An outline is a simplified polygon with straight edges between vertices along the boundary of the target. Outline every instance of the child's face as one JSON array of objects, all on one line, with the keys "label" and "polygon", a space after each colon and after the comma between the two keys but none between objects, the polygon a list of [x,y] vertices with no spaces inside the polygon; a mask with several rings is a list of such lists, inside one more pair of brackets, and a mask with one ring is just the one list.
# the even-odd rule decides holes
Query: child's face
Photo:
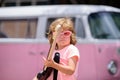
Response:
[{"label": "child's face", "polygon": [[70,37],[72,33],[72,32],[68,30],[65,30],[61,31],[61,33],[57,36],[57,40],[56,41],[59,47],[60,46],[65,46],[70,44]]}]

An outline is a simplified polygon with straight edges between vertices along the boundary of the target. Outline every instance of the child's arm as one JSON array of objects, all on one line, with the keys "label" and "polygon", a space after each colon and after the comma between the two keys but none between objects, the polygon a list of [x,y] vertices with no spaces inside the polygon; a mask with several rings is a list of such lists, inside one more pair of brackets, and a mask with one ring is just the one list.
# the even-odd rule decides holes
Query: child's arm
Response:
[{"label": "child's arm", "polygon": [[44,58],[45,62],[45,66],[52,67],[66,74],[71,75],[73,74],[76,68],[77,60],[78,62],[78,57],[76,56],[71,57],[68,61],[68,65],[67,66],[60,64],[57,63],[52,60],[49,60],[49,61],[45,59]]}]

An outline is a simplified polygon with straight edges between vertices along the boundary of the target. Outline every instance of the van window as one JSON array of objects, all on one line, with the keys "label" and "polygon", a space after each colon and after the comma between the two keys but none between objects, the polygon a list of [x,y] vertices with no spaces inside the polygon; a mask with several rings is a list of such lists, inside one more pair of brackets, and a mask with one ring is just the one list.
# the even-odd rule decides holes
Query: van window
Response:
[{"label": "van window", "polygon": [[119,31],[120,33],[120,13],[111,13],[111,15],[115,23],[115,24]]},{"label": "van window", "polygon": [[75,27],[77,37],[80,38],[85,38],[85,31],[82,20],[80,17],[78,20],[77,18],[76,25],[76,29]]},{"label": "van window", "polygon": [[13,19],[15,20],[9,19],[11,20],[0,20],[0,32],[1,38],[35,38],[36,34],[37,24],[37,19],[23,19],[17,20],[19,19]]},{"label": "van window", "polygon": [[[45,36],[47,39],[48,35],[47,35],[49,27],[52,22],[56,19],[59,19],[57,18],[48,18],[47,22],[46,31],[45,35],[47,36]],[[75,22],[75,17],[71,17],[71,18],[73,22],[74,24]],[[75,27],[75,24],[74,25]]]},{"label": "van window", "polygon": [[120,21],[119,23],[120,19],[120,13],[108,12],[100,12],[98,13],[94,13],[90,15],[89,15],[88,19],[92,35],[94,38],[103,39],[119,39],[120,37]]}]

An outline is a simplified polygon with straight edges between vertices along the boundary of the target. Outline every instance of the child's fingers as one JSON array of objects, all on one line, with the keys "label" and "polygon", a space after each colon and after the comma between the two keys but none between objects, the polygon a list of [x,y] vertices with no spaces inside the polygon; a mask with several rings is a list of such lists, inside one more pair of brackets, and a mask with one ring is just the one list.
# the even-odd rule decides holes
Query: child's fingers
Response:
[{"label": "child's fingers", "polygon": [[42,58],[45,62],[46,60],[46,59],[43,55]]}]

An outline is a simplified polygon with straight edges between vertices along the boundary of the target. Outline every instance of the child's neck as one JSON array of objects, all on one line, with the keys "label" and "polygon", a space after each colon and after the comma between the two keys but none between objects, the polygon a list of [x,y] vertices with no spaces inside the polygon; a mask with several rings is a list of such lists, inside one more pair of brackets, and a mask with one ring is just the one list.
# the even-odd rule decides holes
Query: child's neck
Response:
[{"label": "child's neck", "polygon": [[57,50],[60,50],[64,48],[69,45],[71,44],[66,44],[68,45],[60,45],[62,46],[59,45]]}]

